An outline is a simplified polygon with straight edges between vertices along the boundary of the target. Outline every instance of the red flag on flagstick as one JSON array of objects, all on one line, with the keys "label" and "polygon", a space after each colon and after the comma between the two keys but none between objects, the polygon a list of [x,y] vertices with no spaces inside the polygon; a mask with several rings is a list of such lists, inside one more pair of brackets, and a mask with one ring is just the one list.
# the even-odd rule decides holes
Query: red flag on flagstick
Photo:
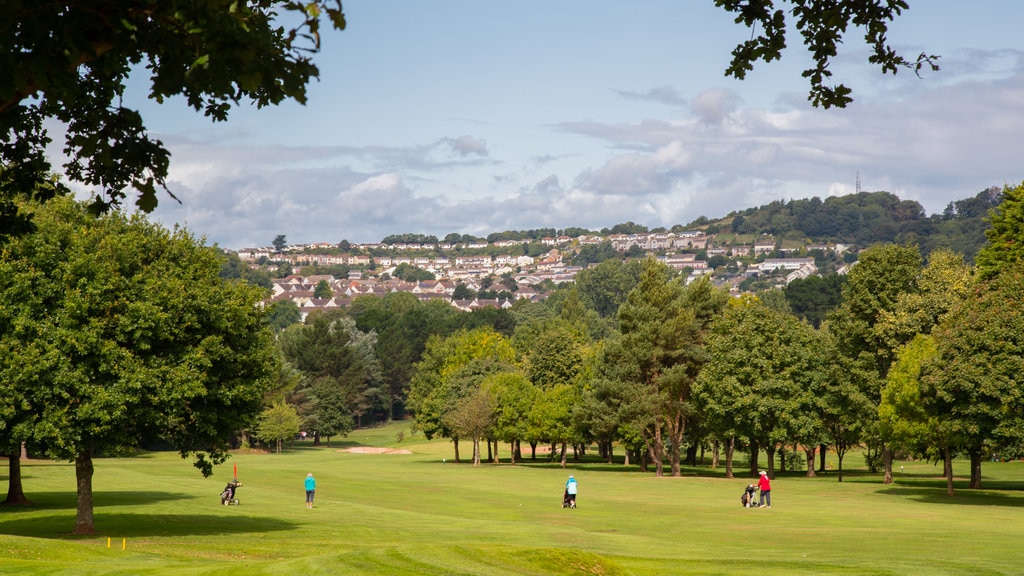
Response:
[{"label": "red flag on flagstick", "polygon": [[237,462],[235,462],[234,464],[233,462],[234,470],[234,479],[237,479],[238,476],[237,471]]}]

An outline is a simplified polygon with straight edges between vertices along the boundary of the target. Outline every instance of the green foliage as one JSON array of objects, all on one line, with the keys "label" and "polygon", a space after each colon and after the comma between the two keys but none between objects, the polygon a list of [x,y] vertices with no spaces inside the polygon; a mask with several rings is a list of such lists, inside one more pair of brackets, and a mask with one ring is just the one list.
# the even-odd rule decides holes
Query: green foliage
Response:
[{"label": "green foliage", "polygon": [[883,313],[894,310],[902,294],[917,292],[918,288],[916,281],[921,269],[922,259],[916,246],[879,245],[863,251],[856,265],[851,268],[842,291],[842,304],[828,315],[831,330],[841,353],[852,359],[859,359],[862,354],[875,363],[879,378],[884,378],[895,352],[885,341],[883,335],[875,329]]},{"label": "green foliage", "polygon": [[435,279],[435,275],[428,271],[406,263],[402,263],[397,266],[392,276],[408,282],[417,282],[431,280]]},{"label": "green foliage", "polygon": [[275,333],[280,332],[286,328],[301,321],[301,312],[297,304],[293,301],[289,299],[283,299],[274,302],[267,307],[266,322]]},{"label": "green foliage", "polygon": [[[0,336],[0,386],[20,391],[22,417],[12,421],[32,423],[21,430],[56,459],[76,461],[80,490],[91,498],[91,457],[101,454],[115,454],[158,439],[171,443],[184,456],[195,455],[197,468],[209,476],[212,464],[223,461],[230,440],[259,410],[276,368],[269,333],[257,304],[264,296],[260,287],[219,279],[220,260],[215,249],[206,247],[182,230],[171,232],[143,219],[114,213],[96,219],[71,199],[55,199],[40,207],[28,207],[38,230],[9,242],[0,261],[0,323],[10,328]],[[77,531],[92,531],[91,506],[81,507]]]},{"label": "green foliage", "polygon": [[[941,434],[943,447],[966,449],[977,454],[990,442],[1000,445],[1017,445],[1024,436],[1024,424],[1020,416],[1024,407],[1024,390],[1019,384],[1020,376],[1024,371],[1024,319],[1020,311],[1020,302],[1024,301],[1024,265],[1018,263],[1003,267],[995,278],[976,287],[973,296],[960,303],[947,314],[933,332],[937,351],[937,357],[924,367],[922,378],[926,410],[939,424],[935,427]],[[977,480],[980,487],[980,468]]]},{"label": "green foliage", "polygon": [[1024,260],[1024,188],[1024,183],[1014,187],[1006,186],[1002,193],[1003,202],[990,213],[991,228],[985,231],[988,242],[977,255],[977,261],[979,277],[983,280],[993,279],[1005,268]]},{"label": "green foliage", "polygon": [[98,213],[120,204],[129,188],[137,190],[136,206],[147,213],[156,207],[158,189],[164,189],[170,155],[161,142],[148,135],[139,112],[123,107],[122,99],[132,67],[144,62],[149,78],[149,97],[159,103],[180,95],[192,108],[219,122],[227,118],[230,108],[245,99],[261,107],[292,99],[304,103],[307,83],[319,74],[310,57],[319,50],[321,17],[340,30],[346,25],[339,0],[248,2],[219,0],[190,4],[172,4],[148,1],[125,2],[107,0],[51,3],[7,3],[0,27],[0,68],[6,72],[0,78],[0,162],[6,169],[0,184],[0,201],[4,202],[48,180],[51,171],[46,148],[50,141],[45,127],[48,122],[60,122],[67,129],[65,174],[68,178],[98,192],[90,207]]},{"label": "green foliage", "polygon": [[605,261],[595,267],[582,270],[576,275],[575,284],[581,298],[588,308],[595,310],[602,317],[610,317],[615,315],[628,294],[637,284],[639,280],[641,267],[639,262],[624,262],[618,259]]},{"label": "green foliage", "polygon": [[750,39],[740,43],[732,52],[733,58],[725,74],[743,80],[758,61],[770,62],[781,58],[786,46],[789,26],[795,26],[814,62],[814,66],[805,70],[802,75],[809,80],[811,86],[808,98],[815,106],[830,108],[834,106],[842,108],[852,102],[852,90],[843,84],[829,85],[832,76],[831,59],[835,57],[849,26],[861,27],[865,30],[864,40],[871,51],[868,61],[888,73],[895,74],[901,69],[912,71],[919,75],[922,69],[938,70],[938,56],[922,53],[914,60],[908,60],[888,45],[888,25],[909,6],[902,0],[882,2],[875,0],[848,0],[837,6],[799,0],[775,0],[780,4],[792,4],[791,10],[775,9],[773,0],[715,0],[716,6],[737,14],[735,21],[751,29]]},{"label": "green foliage", "polygon": [[300,426],[299,417],[294,407],[283,402],[277,402],[261,413],[257,421],[255,432],[257,438],[266,443],[276,445],[276,452],[280,454],[283,440],[287,438],[292,438],[299,432]]},{"label": "green foliage", "polygon": [[315,287],[313,294],[314,298],[323,299],[333,298],[333,293],[330,287],[330,284],[325,280],[320,280]]},{"label": "green foliage", "polygon": [[810,276],[804,279],[793,279],[783,290],[786,299],[792,312],[798,317],[807,321],[816,328],[820,327],[826,316],[829,312],[838,306],[841,301],[842,288],[846,279],[845,275],[832,274],[825,276]]}]

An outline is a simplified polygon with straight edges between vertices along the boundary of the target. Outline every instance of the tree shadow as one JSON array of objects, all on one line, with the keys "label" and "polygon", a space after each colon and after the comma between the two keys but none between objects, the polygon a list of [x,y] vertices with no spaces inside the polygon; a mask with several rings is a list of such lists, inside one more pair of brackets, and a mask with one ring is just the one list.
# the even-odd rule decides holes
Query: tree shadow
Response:
[{"label": "tree shadow", "polygon": [[917,485],[912,486],[890,485],[891,487],[879,490],[878,494],[915,500],[919,502],[949,505],[976,506],[1024,507],[1024,498],[1001,492],[996,492],[991,489],[969,489],[966,480],[962,483],[954,482],[954,495],[950,496],[946,494],[945,482],[935,486]]},{"label": "tree shadow", "polygon": [[[99,509],[105,506],[130,506],[150,504],[156,501],[166,501],[195,499],[195,495],[157,491],[94,491],[93,496],[94,508]],[[42,492],[26,491],[26,496],[33,504],[29,506],[0,506],[0,519],[6,514],[21,511],[60,510],[70,509],[74,511],[77,507],[77,495],[74,491]],[[211,501],[216,503],[217,494],[211,494]]]},{"label": "tree shadow", "polygon": [[0,534],[42,538],[71,539],[94,538],[98,536],[112,536],[133,538],[148,537],[233,535],[249,533],[262,533],[292,530],[298,527],[296,523],[265,516],[238,516],[226,512],[220,515],[208,514],[160,514],[96,513],[94,517],[96,533],[91,535],[76,535],[69,533],[75,522],[74,514],[61,514],[35,515],[0,521]]}]

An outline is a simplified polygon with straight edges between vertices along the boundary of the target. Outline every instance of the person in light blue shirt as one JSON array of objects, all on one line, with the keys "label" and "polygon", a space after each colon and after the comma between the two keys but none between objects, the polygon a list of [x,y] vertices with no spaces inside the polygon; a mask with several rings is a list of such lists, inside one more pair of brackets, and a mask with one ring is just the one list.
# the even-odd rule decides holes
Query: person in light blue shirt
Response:
[{"label": "person in light blue shirt", "polygon": [[566,482],[563,501],[563,507],[576,508],[576,500],[578,488],[576,479],[571,474]]},{"label": "person in light blue shirt", "polygon": [[313,509],[314,494],[315,495],[316,482],[312,474],[313,473],[308,473],[304,483],[306,494],[306,509]]}]

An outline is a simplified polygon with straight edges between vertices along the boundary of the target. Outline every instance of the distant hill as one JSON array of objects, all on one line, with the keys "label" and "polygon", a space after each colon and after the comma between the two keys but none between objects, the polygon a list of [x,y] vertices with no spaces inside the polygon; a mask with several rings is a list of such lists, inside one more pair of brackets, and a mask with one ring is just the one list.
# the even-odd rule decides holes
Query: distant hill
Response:
[{"label": "distant hill", "polygon": [[719,220],[700,219],[696,227],[718,232],[757,236],[767,234],[785,240],[848,244],[862,248],[881,243],[917,244],[925,256],[936,248],[945,247],[960,253],[971,261],[986,241],[984,231],[988,226],[986,219],[990,211],[1002,201],[1002,189],[993,187],[978,193],[975,197],[950,203],[942,214],[928,215],[917,201],[903,200],[888,192],[864,192],[822,200],[817,197],[786,202],[778,201],[758,207],[734,212]]},{"label": "distant hill", "polygon": [[[444,240],[449,243],[476,241],[493,243],[504,240],[539,242],[546,237],[566,236],[573,238],[590,235],[635,234],[700,230],[716,235],[718,245],[748,244],[766,234],[784,246],[801,248],[807,244],[846,244],[858,250],[882,243],[917,244],[925,256],[937,248],[948,248],[963,255],[970,263],[986,241],[987,215],[1002,202],[1002,189],[993,186],[970,198],[951,202],[941,214],[928,215],[918,201],[904,200],[886,191],[864,192],[843,196],[772,202],[758,207],[733,212],[722,218],[713,219],[703,216],[685,226],[678,224],[668,228],[652,228],[631,221],[596,231],[581,228],[521,230],[491,233],[485,239],[450,233]],[[436,237],[419,234],[402,234],[387,236],[381,243],[390,244],[400,242],[437,243]],[[603,256],[590,254],[578,255],[580,265],[616,255],[609,247]],[[601,247],[585,246],[583,252],[601,251]]]}]

